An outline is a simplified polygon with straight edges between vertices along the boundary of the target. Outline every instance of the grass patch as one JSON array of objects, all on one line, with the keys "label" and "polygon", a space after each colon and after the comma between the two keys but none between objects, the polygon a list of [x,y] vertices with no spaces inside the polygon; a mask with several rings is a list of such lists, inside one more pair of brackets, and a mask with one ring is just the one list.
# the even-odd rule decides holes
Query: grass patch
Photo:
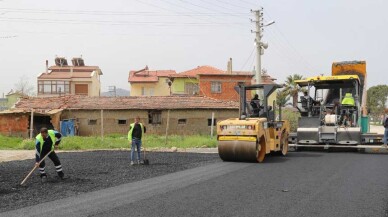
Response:
[{"label": "grass patch", "polygon": [[[64,137],[60,145],[60,150],[82,150],[105,149],[114,149],[129,148],[130,146],[128,141],[126,135],[121,135],[115,134],[106,136],[102,141],[100,137]],[[173,147],[182,148],[195,148],[216,147],[216,138],[211,139],[210,136],[192,135],[194,136],[183,136],[173,135],[169,136],[166,145],[166,139],[164,136],[152,135],[147,135],[143,141],[144,148],[169,148]],[[7,150],[31,150],[35,148],[35,140],[24,139],[16,137],[0,136],[0,149]]]}]

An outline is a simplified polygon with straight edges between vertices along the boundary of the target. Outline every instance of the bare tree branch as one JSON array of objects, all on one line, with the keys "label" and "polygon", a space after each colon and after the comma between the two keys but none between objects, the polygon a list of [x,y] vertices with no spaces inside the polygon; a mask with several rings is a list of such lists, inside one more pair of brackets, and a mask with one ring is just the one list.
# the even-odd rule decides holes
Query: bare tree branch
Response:
[{"label": "bare tree branch", "polygon": [[15,92],[18,92],[24,95],[30,96],[34,96],[35,94],[35,89],[34,85],[31,84],[29,78],[26,76],[22,76],[17,83],[16,82],[14,86],[15,88]]}]

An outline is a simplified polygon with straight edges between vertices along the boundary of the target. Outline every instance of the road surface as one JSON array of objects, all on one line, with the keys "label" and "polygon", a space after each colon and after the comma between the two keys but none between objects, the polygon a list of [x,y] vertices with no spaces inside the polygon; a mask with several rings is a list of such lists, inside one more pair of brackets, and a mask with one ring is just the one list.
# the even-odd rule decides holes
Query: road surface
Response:
[{"label": "road surface", "polygon": [[187,216],[295,216],[388,216],[388,154],[332,153],[308,152],[290,153],[287,157],[267,157],[264,164],[218,162],[208,165],[132,183],[124,184],[118,186],[46,203],[5,213],[0,213],[0,216],[49,216],[53,214],[57,216],[166,216],[170,217]]}]

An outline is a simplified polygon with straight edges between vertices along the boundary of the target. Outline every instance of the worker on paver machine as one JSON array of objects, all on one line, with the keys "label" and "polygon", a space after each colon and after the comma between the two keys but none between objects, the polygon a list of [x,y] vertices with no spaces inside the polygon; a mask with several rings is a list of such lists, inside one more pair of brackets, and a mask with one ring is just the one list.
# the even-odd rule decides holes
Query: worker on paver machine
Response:
[{"label": "worker on paver machine", "polygon": [[61,141],[62,135],[58,132],[54,130],[48,130],[47,128],[43,128],[39,131],[41,132],[36,137],[36,163],[39,167],[40,175],[42,182],[45,182],[47,178],[47,175],[45,171],[45,162],[44,160],[39,164],[40,159],[42,159],[47,155],[53,162],[55,166],[57,174],[61,179],[65,179],[61,163],[59,159],[54,150],[56,150],[58,147]]},{"label": "worker on paver machine", "polygon": [[341,103],[342,107],[342,110],[339,122],[340,125],[343,126],[347,127],[348,126],[352,126],[352,119],[349,117],[352,117],[354,112],[357,110],[355,106],[355,101],[353,96],[352,93],[346,93]]}]

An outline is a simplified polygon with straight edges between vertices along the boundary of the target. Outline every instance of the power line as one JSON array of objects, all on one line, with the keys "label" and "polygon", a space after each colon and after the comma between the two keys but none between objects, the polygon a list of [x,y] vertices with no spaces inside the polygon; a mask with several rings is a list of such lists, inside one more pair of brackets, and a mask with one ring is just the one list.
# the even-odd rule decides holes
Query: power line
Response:
[{"label": "power line", "polygon": [[32,22],[34,23],[38,22],[47,23],[54,23],[59,24],[57,23],[68,24],[94,24],[117,25],[143,25],[152,24],[160,26],[161,25],[167,26],[180,25],[184,25],[205,26],[229,25],[242,25],[242,23],[218,23],[212,22],[214,23],[196,22],[167,22],[145,21],[133,21],[129,22],[123,21],[117,21],[95,20],[87,20],[65,19],[53,19],[33,18],[0,18],[0,21],[28,22]]},{"label": "power line", "polygon": [[[35,9],[24,9],[4,8],[0,8],[0,11],[2,11],[5,13],[39,13],[37,14],[44,13],[66,14],[75,15],[109,15],[109,16],[113,15],[122,16],[120,15],[127,16],[136,16],[140,15],[151,16],[203,16],[209,15],[214,16],[225,16],[225,15],[217,13],[205,13],[201,12],[193,13],[187,13],[181,14],[183,13],[175,14],[159,14],[155,12],[149,11],[98,11],[76,10],[57,10]],[[244,14],[240,13],[240,16]],[[236,13],[237,16],[239,13]]]},{"label": "power line", "polygon": [[[184,13],[171,10],[167,8],[161,7],[157,5],[146,2],[140,0],[136,0],[137,2],[141,3],[157,8],[167,11],[179,14],[182,14],[182,16],[187,16],[196,19],[198,19],[209,22],[214,23],[214,21],[209,19],[210,18],[198,17],[194,17],[188,14],[187,13],[187,12]],[[198,14],[198,13],[201,14],[201,12],[194,10],[190,9],[192,8],[183,7],[185,6],[175,4],[165,0],[160,0],[171,5],[173,5],[176,7],[183,8],[192,12],[194,11],[194,12]],[[215,16],[209,15],[203,15],[206,17],[213,17]],[[237,26],[235,27],[242,28],[244,27],[240,27],[244,24],[240,24],[240,26]]]},{"label": "power line", "polygon": [[[216,10],[213,8],[204,7],[204,6],[196,4],[189,2],[184,1],[186,0],[180,0],[181,2],[192,5],[196,7],[202,8],[208,10],[213,11],[217,11],[223,14],[232,16],[240,18],[242,18],[236,15],[237,14],[230,13],[226,13],[219,10]],[[228,7],[227,9],[229,10]]]},{"label": "power line", "polygon": [[18,37],[17,35],[12,35],[8,36],[0,36],[0,39],[6,39]]},{"label": "power line", "polygon": [[[308,68],[315,70],[315,67],[312,66],[309,61],[306,61],[305,57],[302,56],[299,52],[290,42],[287,38],[286,36],[276,24],[275,26],[275,30],[277,30],[280,34],[281,38],[283,38],[283,39],[286,43],[301,60],[301,62],[302,62],[308,66]],[[270,14],[268,12],[267,14],[268,18],[272,19]]]},{"label": "power line", "polygon": [[249,56],[242,66],[240,71],[244,71],[243,70],[248,62],[252,56],[253,52],[254,54],[255,48],[254,46]]},{"label": "power line", "polygon": [[225,2],[220,0],[215,0],[221,3],[233,6],[238,8],[245,9],[246,10],[250,8],[248,8],[237,5],[231,3],[226,1]]}]

